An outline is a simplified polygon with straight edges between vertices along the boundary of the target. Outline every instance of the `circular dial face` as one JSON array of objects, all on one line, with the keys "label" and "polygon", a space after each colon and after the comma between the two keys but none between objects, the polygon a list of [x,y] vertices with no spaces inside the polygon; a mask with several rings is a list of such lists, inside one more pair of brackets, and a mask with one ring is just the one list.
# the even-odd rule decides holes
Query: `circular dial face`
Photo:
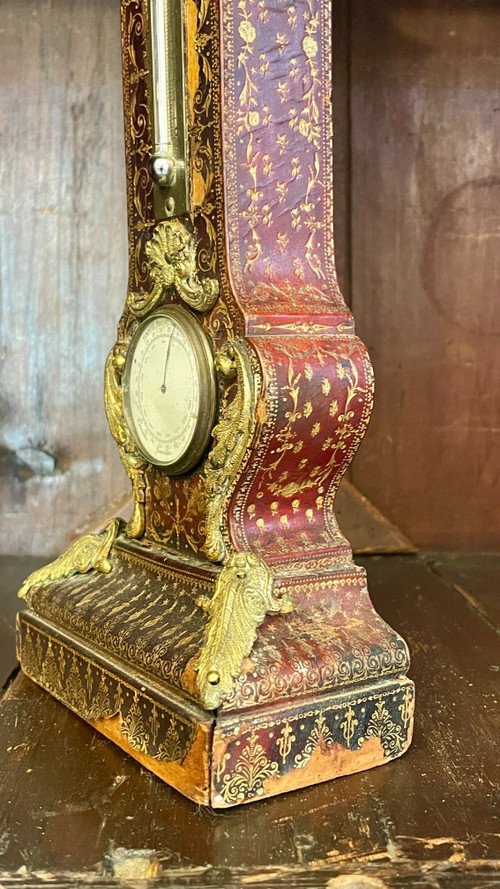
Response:
[{"label": "circular dial face", "polygon": [[191,314],[177,307],[166,307],[150,315],[139,327],[131,343],[127,356],[123,379],[124,407],[126,419],[138,448],[150,462],[172,473],[182,473],[193,467],[200,459],[208,443],[215,416],[215,375],[211,350],[206,334]]}]

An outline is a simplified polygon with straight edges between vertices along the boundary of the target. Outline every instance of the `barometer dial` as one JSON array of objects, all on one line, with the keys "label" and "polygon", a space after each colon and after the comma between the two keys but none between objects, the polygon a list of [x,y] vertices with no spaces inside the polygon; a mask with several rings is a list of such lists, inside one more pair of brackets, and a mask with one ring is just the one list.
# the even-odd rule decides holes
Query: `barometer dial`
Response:
[{"label": "barometer dial", "polygon": [[193,315],[178,307],[163,307],[141,323],[130,345],[123,376],[123,388],[125,417],[136,444],[147,460],[173,474],[185,473],[199,462],[207,446],[215,419],[216,399],[216,384],[213,357],[208,338]]}]

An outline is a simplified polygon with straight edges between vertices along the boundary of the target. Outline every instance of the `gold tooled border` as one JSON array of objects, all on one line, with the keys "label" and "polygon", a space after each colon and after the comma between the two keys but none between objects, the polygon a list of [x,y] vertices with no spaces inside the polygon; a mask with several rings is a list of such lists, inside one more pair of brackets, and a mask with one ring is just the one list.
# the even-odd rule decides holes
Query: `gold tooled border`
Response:
[{"label": "gold tooled border", "polygon": [[[415,694],[413,682],[408,679],[396,680],[382,688],[348,697],[327,701],[313,708],[290,712],[246,722],[245,731],[238,731],[238,725],[228,719],[226,725],[217,726],[214,741],[215,757],[212,772],[212,804],[216,807],[231,806],[361,770],[390,761],[405,753],[412,740]],[[340,750],[345,750],[345,762],[339,754]],[[310,762],[315,773],[307,773]],[[318,756],[322,761],[321,769],[317,768]]]},{"label": "gold tooled border", "polygon": [[191,719],[164,705],[159,699],[146,692],[144,683],[138,675],[136,684],[126,680],[118,669],[112,670],[78,650],[77,645],[64,641],[48,630],[34,622],[31,615],[21,614],[18,618],[18,657],[25,674],[88,722],[119,717],[121,733],[130,746],[153,759],[182,764],[193,743],[196,731],[196,718]]}]

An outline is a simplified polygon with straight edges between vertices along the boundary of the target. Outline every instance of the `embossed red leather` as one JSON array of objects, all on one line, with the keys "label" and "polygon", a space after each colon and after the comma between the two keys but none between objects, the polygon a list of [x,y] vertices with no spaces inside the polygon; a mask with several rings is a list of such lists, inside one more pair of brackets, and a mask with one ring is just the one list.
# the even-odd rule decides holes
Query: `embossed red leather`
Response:
[{"label": "embossed red leather", "polygon": [[298,313],[312,316],[322,313],[348,315],[336,278],[333,243],[333,192],[331,86],[331,33],[330,10],[318,0],[304,0],[293,4],[280,0],[272,4],[260,4],[247,0],[235,3],[222,0],[222,75],[224,187],[229,270],[235,293],[245,315]]},{"label": "embossed red leather", "polygon": [[333,518],[333,496],[364,432],[371,410],[373,383],[371,365],[363,344],[353,336],[353,322],[340,293],[336,277],[333,247],[333,201],[330,14],[327,5],[315,0],[260,5],[246,0],[236,4],[223,0],[222,59],[223,145],[227,251],[230,278],[247,322],[247,331],[262,364],[265,378],[265,416],[245,477],[239,482],[231,509],[231,534],[238,549],[256,549],[270,561],[316,550],[346,558],[346,547]]},{"label": "embossed red leather", "polygon": [[261,428],[257,446],[244,478],[239,484],[231,512],[231,532],[239,549],[255,549],[270,559],[312,550],[333,551],[340,547],[345,559],[347,546],[339,532],[333,515],[333,496],[342,474],[356,450],[366,425],[373,385],[371,365],[361,342],[353,336],[292,336],[252,339],[263,365],[267,383],[266,416]]}]

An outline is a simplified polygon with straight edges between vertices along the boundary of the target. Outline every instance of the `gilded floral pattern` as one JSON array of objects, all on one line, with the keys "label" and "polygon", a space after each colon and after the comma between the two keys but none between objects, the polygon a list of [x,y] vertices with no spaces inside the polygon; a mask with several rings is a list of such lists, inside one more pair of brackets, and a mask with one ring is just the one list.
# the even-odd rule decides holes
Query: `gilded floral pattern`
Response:
[{"label": "gilded floral pattern", "polygon": [[[129,231],[129,289],[134,290],[146,285],[148,280],[148,266],[144,251],[150,231],[154,223],[153,204],[153,185],[148,166],[152,150],[150,120],[148,79],[149,75],[149,58],[147,45],[148,7],[144,0],[123,0],[121,5],[124,91],[125,143],[127,162],[127,196]],[[126,326],[128,320],[126,315],[122,320],[122,326]]]},{"label": "gilded floral pattern", "polygon": [[[253,799],[264,794],[268,783],[273,783],[293,770],[305,770],[313,758],[327,760],[331,758],[333,778],[339,750],[349,750],[353,756],[371,739],[378,739],[380,743],[379,753],[372,752],[373,764],[390,760],[404,753],[412,739],[410,729],[414,698],[413,684],[408,680],[400,684],[397,680],[382,689],[343,700],[327,699],[318,708],[306,709],[283,716],[271,716],[261,721],[257,720],[240,732],[234,732],[231,725],[225,730],[217,730],[221,753],[216,760],[213,774],[216,805],[232,805]],[[401,719],[400,709],[403,699],[408,702],[410,721],[406,726]],[[290,756],[292,739],[294,754]],[[367,768],[363,763],[357,768]]]},{"label": "gilded floral pattern", "polygon": [[[366,426],[371,402],[368,362],[357,343],[329,342],[323,376],[340,391],[330,399],[326,418],[323,407],[304,391],[316,387],[316,378],[307,380],[307,367],[266,345],[266,327],[290,338],[290,355],[297,353],[296,337],[352,333],[352,320],[339,293],[334,269],[331,173],[331,110],[323,100],[330,90],[330,24],[328,10],[317,0],[303,0],[294,7],[280,0],[272,7],[249,0],[222,3],[222,22],[218,21],[219,7],[204,0],[189,0],[186,5],[188,123],[192,225],[196,242],[196,263],[200,281],[217,280],[220,295],[215,308],[202,319],[217,344],[238,332],[242,321],[229,285],[228,266],[238,300],[249,318],[248,323],[260,340],[256,352],[267,365],[266,416],[248,474],[261,479],[250,493],[246,477],[234,500],[233,529],[238,546],[277,558],[318,549],[348,553],[332,513],[334,492]],[[132,290],[147,289],[150,238],[154,229],[153,200],[145,177],[150,150],[148,92],[147,3],[143,0],[125,0],[122,5],[125,69],[125,112],[131,123],[127,136]],[[139,492],[145,503],[145,536],[183,551],[203,551],[206,522],[202,467],[187,479],[167,478],[153,467],[148,470],[147,486]],[[125,311],[121,325],[125,341],[129,338],[134,323]],[[288,362],[288,379],[282,380],[274,362]],[[284,408],[276,402],[281,387],[289,402]],[[221,90],[224,94],[224,121],[220,122]],[[280,466],[271,457],[281,448]],[[267,87],[274,76],[276,95]],[[219,32],[225,47],[219,56]],[[316,356],[307,366],[316,371]]]},{"label": "gilded floral pattern", "polygon": [[[222,344],[228,336],[241,330],[241,322],[235,307],[224,261],[224,232],[221,170],[218,161],[221,155],[219,119],[220,98],[217,7],[206,0],[190,0],[186,3],[188,132],[190,165],[191,212],[186,231],[193,232],[192,245],[196,252],[196,272],[204,295],[195,307],[209,309],[218,291],[215,307],[199,320],[211,334],[216,344]],[[162,299],[177,302],[182,298],[171,288],[152,287],[154,264],[154,246],[158,236],[154,212],[153,187],[148,166],[151,154],[150,64],[148,34],[148,0],[124,0],[121,4],[124,77],[124,98],[129,228],[129,306],[125,307],[119,326],[119,335],[125,351],[137,324],[130,306],[142,313],[149,310]],[[148,485],[139,493],[145,502],[146,524],[135,522],[140,534],[180,550],[198,552],[204,544],[204,498],[199,472],[192,473],[189,479],[166,478],[162,472],[151,466],[148,470]],[[175,219],[172,224],[178,227],[182,224]]]},{"label": "gilded floral pattern", "polygon": [[202,480],[198,478],[192,479],[185,478],[181,481],[153,472],[154,481],[150,489],[148,536],[156,542],[169,545],[179,550],[197,551],[201,550],[205,540],[205,493]]},{"label": "gilded floral pattern", "polygon": [[236,764],[232,773],[225,774],[222,781],[221,793],[227,805],[245,801],[248,797],[262,795],[266,780],[276,775],[278,771],[278,764],[269,760],[263,747],[258,741],[256,733],[252,732]]},{"label": "gilded floral pattern", "polygon": [[72,578],[69,583],[31,590],[28,596],[28,604],[36,613],[96,645],[119,656],[123,661],[148,672],[171,687],[183,689],[183,678],[188,662],[197,656],[203,642],[205,621],[201,610],[195,603],[195,599],[211,592],[213,581],[210,576],[201,576],[187,565],[163,564],[145,556],[141,558],[118,546],[114,551],[114,570],[110,576],[98,575]]},{"label": "gilded floral pattern", "polygon": [[[293,695],[296,700],[309,694],[350,686],[404,673],[409,667],[408,649],[402,638],[392,630],[374,613],[369,600],[364,575],[332,571],[329,576],[314,577],[309,580],[281,581],[282,587],[292,595],[297,607],[295,612],[268,620],[261,626],[245,674],[240,675],[229,698],[224,703],[224,710],[249,708],[289,698]],[[286,650],[286,660],[281,656]]]},{"label": "gilded floral pattern", "polygon": [[336,280],[333,257],[333,211],[331,197],[331,112],[323,100],[330,92],[330,21],[318,0],[305,0],[293,6],[282,0],[271,6],[247,0],[234,4],[228,0],[223,5],[225,132],[224,136],[225,178],[229,256],[232,275],[249,311],[267,308],[262,284],[293,285],[293,301],[300,311],[317,309],[320,303],[333,311],[346,311]]},{"label": "gilded floral pattern", "polygon": [[371,409],[373,380],[370,362],[360,341],[352,337],[318,337],[313,339],[276,337],[259,340],[258,345],[268,381],[267,390],[266,421],[261,430],[254,459],[241,483],[234,502],[233,533],[242,549],[252,548],[277,559],[311,550],[335,550],[346,546],[333,517],[333,496],[365,431]]},{"label": "gilded floral pattern", "polygon": [[132,748],[160,760],[182,762],[194,739],[195,725],[190,720],[157,702],[146,693],[143,687],[139,689],[95,662],[78,650],[60,639],[51,638],[43,629],[22,618],[19,623],[18,652],[24,672],[83,718],[89,720],[109,719],[118,713],[120,718],[120,731]]},{"label": "gilded floral pattern", "polygon": [[407,735],[407,726],[398,724],[398,721],[394,720],[384,701],[378,701],[367,728],[366,733],[366,738],[375,737],[380,739],[383,748],[386,755],[400,755],[403,751]]}]

